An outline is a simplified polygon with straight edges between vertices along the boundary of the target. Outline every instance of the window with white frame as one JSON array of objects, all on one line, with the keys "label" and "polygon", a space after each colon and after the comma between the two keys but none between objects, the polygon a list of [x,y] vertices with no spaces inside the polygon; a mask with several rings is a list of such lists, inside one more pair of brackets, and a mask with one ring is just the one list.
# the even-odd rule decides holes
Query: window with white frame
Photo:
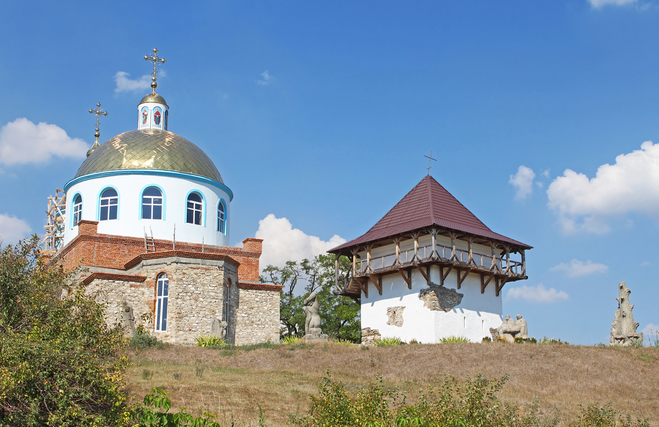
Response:
[{"label": "window with white frame", "polygon": [[192,224],[201,225],[202,209],[202,199],[199,193],[193,192],[188,196],[187,203],[187,213],[186,222]]},{"label": "window with white frame", "polygon": [[109,220],[113,220],[117,219],[118,209],[118,195],[116,189],[109,188],[104,190],[101,196],[100,203],[100,214],[99,221]]},{"label": "window with white frame", "polygon": [[223,202],[221,200],[218,205],[218,208],[217,231],[221,232],[226,235],[226,208]]},{"label": "window with white frame", "polygon": [[155,331],[166,331],[167,323],[168,295],[168,287],[169,283],[168,274],[162,273],[157,277],[156,308],[156,316]]},{"label": "window with white frame", "polygon": [[82,198],[80,194],[77,194],[75,198],[74,197],[73,208],[73,225],[74,227],[78,225],[78,224],[82,218]]},{"label": "window with white frame", "polygon": [[143,191],[142,200],[142,218],[147,219],[162,220],[163,204],[163,199],[161,191],[155,187],[150,187]]}]

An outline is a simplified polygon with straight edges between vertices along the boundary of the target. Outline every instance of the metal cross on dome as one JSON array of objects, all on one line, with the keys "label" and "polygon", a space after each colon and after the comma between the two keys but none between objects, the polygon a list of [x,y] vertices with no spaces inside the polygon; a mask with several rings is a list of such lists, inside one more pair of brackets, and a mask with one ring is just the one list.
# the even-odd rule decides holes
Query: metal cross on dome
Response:
[{"label": "metal cross on dome", "polygon": [[145,54],[144,59],[148,61],[152,61],[153,63],[152,81],[151,86],[155,95],[155,89],[157,86],[157,63],[163,64],[167,61],[163,58],[159,58],[157,52],[158,54],[158,49],[154,47],[153,51],[153,55],[150,56]]},{"label": "metal cross on dome", "polygon": [[428,176],[431,168],[431,162],[434,161],[438,161],[432,157],[432,149],[431,152],[430,156],[425,155],[423,156],[429,159],[429,165],[427,169],[428,169]]},{"label": "metal cross on dome", "polygon": [[108,112],[101,109],[101,103],[97,103],[96,106],[96,110],[92,109],[88,110],[90,114],[96,114],[96,124],[95,135],[97,142],[100,135],[100,115],[107,116]]}]

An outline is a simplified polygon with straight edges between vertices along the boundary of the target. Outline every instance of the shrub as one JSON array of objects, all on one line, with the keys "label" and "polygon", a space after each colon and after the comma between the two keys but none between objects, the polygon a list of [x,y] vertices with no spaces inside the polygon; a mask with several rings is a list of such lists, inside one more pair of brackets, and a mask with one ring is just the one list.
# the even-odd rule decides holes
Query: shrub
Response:
[{"label": "shrub", "polygon": [[285,344],[290,345],[296,344],[302,340],[302,338],[294,335],[287,335],[282,338],[282,342]]},{"label": "shrub", "polygon": [[463,344],[466,343],[470,343],[470,342],[466,337],[462,336],[451,336],[447,337],[444,337],[440,339],[440,343],[444,344],[457,343]]},{"label": "shrub", "polygon": [[381,339],[374,342],[375,345],[379,347],[395,346],[405,344],[400,338],[394,337],[384,337],[386,338],[381,338]]},{"label": "shrub", "polygon": [[219,337],[210,336],[206,336],[202,334],[196,339],[197,343],[197,346],[201,347],[220,348],[226,348],[230,345],[226,344],[226,340]]},{"label": "shrub", "polygon": [[[67,425],[85,426],[98,425],[119,425],[123,424],[124,394],[124,372],[128,361],[119,353],[125,342],[120,328],[108,328],[104,318],[104,309],[78,285],[68,286],[71,278],[58,265],[46,263],[38,253],[39,240],[34,236],[13,246],[7,246],[0,253],[0,423],[4,426]],[[69,297],[60,298],[63,287],[69,287]]]},{"label": "shrub", "polygon": [[650,347],[657,348],[659,348],[659,331],[655,331],[651,329],[649,334],[648,337]]},{"label": "shrub", "polygon": [[544,337],[536,342],[539,344],[561,344],[568,345],[568,343],[566,342],[564,342],[559,339],[549,338],[546,336],[544,336]]},{"label": "shrub", "polygon": [[570,424],[570,427],[649,427],[649,423],[647,419],[638,418],[635,422],[629,414],[625,416],[616,411],[609,405],[607,405],[600,407],[594,404],[587,407],[581,407],[581,414],[579,420]]},{"label": "shrub", "polygon": [[488,342],[492,342],[492,341],[491,337],[484,337],[482,340],[483,343]]},{"label": "shrub", "polygon": [[129,339],[128,346],[131,348],[138,349],[138,350],[147,348],[154,347],[161,349],[166,346],[154,336],[151,335],[142,328],[137,328],[135,334]]},{"label": "shrub", "polygon": [[170,413],[171,403],[167,393],[161,389],[152,389],[151,394],[147,394],[144,399],[142,404],[137,404],[132,407],[131,416],[133,422],[140,426],[166,426],[177,427],[181,426],[220,427],[220,424],[214,421],[216,415],[205,413],[200,417],[196,418],[186,412],[185,408],[181,408],[178,413]]}]

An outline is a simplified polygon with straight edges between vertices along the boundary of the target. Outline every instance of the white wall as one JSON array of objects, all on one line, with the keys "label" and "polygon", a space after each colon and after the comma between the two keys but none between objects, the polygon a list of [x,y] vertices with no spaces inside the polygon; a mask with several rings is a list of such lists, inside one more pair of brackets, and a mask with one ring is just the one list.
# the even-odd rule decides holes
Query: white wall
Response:
[{"label": "white wall", "polygon": [[[64,238],[65,245],[78,235],[78,227],[72,227],[73,203],[76,194],[80,193],[83,198],[82,220],[99,221],[99,203],[101,193],[105,188],[112,187],[117,191],[119,198],[118,219],[100,221],[98,227],[98,233],[143,238],[145,226],[149,236],[152,230],[154,239],[172,240],[176,225],[176,241],[208,244],[228,247],[231,216],[229,195],[220,188],[191,179],[144,174],[108,176],[86,180],[72,186],[67,190],[66,226]],[[141,197],[143,190],[150,186],[159,187],[164,196],[162,220],[141,219],[142,214]],[[186,224],[187,209],[187,194],[193,190],[202,194],[204,201],[201,225]],[[217,208],[220,198],[224,200],[226,207],[227,235],[217,231]]]}]

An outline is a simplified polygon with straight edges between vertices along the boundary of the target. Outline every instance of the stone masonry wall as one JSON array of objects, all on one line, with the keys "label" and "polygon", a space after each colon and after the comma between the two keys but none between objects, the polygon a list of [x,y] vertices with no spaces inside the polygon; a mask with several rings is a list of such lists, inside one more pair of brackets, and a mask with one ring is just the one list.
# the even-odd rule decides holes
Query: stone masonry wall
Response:
[{"label": "stone masonry wall", "polygon": [[275,343],[279,343],[280,314],[279,310],[280,298],[279,290],[272,290],[246,289],[246,287],[258,287],[256,286],[246,286],[239,284],[239,302],[235,316],[236,331],[235,338],[236,345],[241,345],[252,344],[269,341]]}]

